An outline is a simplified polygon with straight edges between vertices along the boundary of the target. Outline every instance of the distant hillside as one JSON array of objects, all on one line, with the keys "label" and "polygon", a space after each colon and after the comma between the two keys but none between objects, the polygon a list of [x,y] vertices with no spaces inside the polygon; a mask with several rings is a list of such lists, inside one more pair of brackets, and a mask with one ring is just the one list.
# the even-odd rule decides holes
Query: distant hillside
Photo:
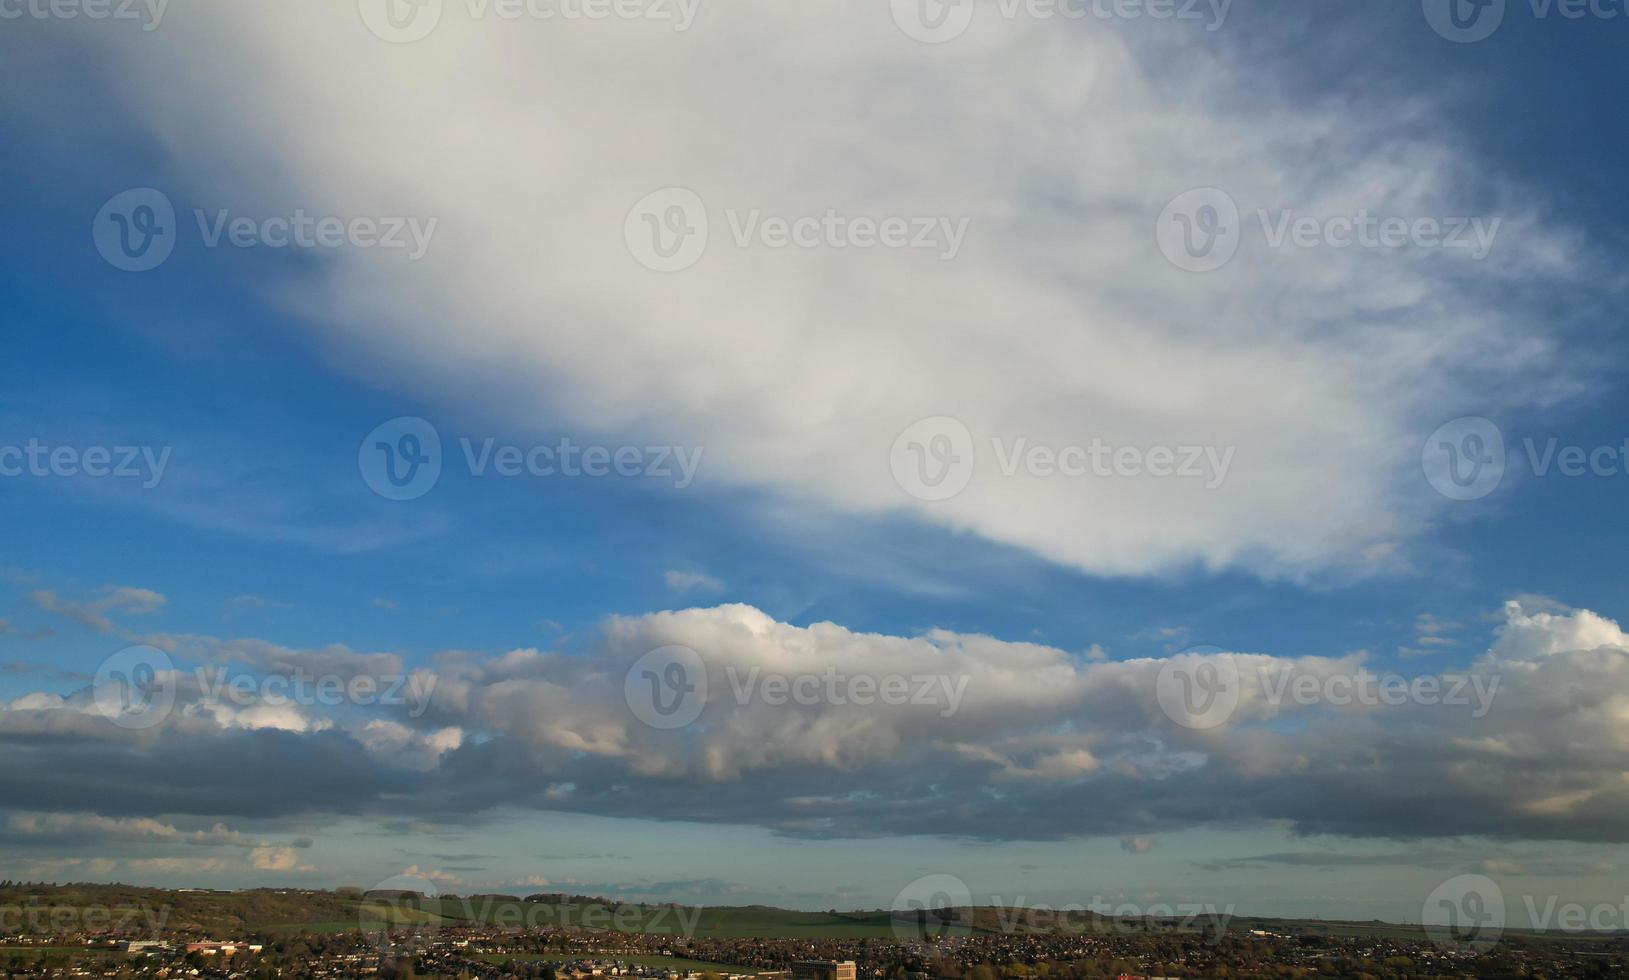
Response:
[{"label": "distant hillside", "polygon": [[[540,893],[521,899],[511,895],[425,896],[402,893],[366,893],[356,888],[332,890],[258,889],[235,891],[153,889],[114,884],[24,885],[0,885],[0,930],[53,934],[84,932],[114,936],[223,937],[297,932],[338,933],[390,923],[425,922],[449,927],[481,925],[548,927],[557,926],[700,938],[829,939],[879,939],[1023,932],[1037,933],[1090,931],[1107,920],[1090,912],[1057,913],[1045,909],[976,907],[917,912],[878,910],[806,912],[764,906],[698,907],[618,901],[560,893]],[[1240,915],[1227,924],[1231,932],[1258,930],[1281,935],[1423,939],[1421,926],[1376,922],[1276,919]],[[1561,937],[1511,929],[1505,934],[1540,939]]]},{"label": "distant hillside", "polygon": [[15,933],[46,931],[60,933],[73,931],[100,932],[118,936],[187,935],[212,936],[236,934],[279,924],[316,923],[343,920],[359,923],[359,897],[346,898],[335,892],[274,889],[259,889],[228,892],[208,890],[168,890],[113,884],[11,885],[0,888],[0,922]]}]

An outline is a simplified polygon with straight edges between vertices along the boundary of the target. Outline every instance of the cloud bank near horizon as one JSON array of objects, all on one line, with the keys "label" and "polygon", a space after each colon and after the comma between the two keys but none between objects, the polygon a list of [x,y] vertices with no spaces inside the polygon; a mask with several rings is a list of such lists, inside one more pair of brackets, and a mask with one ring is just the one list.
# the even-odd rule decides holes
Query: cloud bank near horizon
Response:
[{"label": "cloud bank near horizon", "polygon": [[[912,637],[855,632],[829,622],[795,627],[741,604],[611,618],[590,650],[571,653],[520,648],[495,657],[448,651],[426,666],[404,669],[398,658],[335,646],[301,652],[258,641],[160,635],[145,638],[176,653],[178,670],[205,659],[257,677],[306,667],[345,677],[411,675],[426,704],[212,703],[207,684],[178,682],[175,710],[151,729],[121,729],[97,709],[98,686],[29,694],[0,706],[0,770],[14,811],[68,814],[55,822],[13,818],[10,836],[111,829],[123,834],[172,834],[179,815],[201,830],[246,819],[301,824],[359,814],[467,824],[511,808],[759,826],[787,835],[829,838],[930,834],[1000,840],[1146,836],[1189,828],[1287,825],[1299,833],[1393,838],[1478,837],[1623,843],[1629,808],[1629,635],[1601,615],[1532,599],[1509,602],[1489,648],[1460,671],[1436,676],[1433,698],[1352,698],[1356,678],[1376,676],[1363,655],[1290,658],[1209,650],[1125,661],[1096,661],[1051,647],[938,630]],[[702,668],[688,675],[705,701],[684,727],[654,727],[637,703],[642,667],[652,651],[688,649]],[[1173,668],[1201,677],[1207,665],[1235,671],[1235,708],[1202,727],[1166,700]]]}]

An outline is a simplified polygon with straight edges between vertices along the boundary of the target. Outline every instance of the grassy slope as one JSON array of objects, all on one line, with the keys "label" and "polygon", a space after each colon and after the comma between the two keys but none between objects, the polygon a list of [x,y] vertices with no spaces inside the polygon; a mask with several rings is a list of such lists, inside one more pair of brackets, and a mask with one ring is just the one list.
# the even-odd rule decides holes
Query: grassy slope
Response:
[{"label": "grassy slope", "polygon": [[[162,934],[230,938],[252,933],[305,931],[334,934],[378,925],[388,916],[393,925],[425,924],[452,926],[477,922],[496,925],[577,926],[667,935],[681,934],[693,922],[695,938],[894,938],[894,924],[886,911],[804,912],[755,906],[676,909],[660,906],[586,904],[572,905],[472,899],[427,900],[420,908],[393,908],[386,903],[345,899],[326,892],[280,894],[269,889],[225,894],[176,892],[114,885],[71,885],[0,889],[0,911],[22,908],[114,910],[114,919],[128,924],[127,934],[152,936],[151,923],[159,923]],[[1257,928],[1279,933],[1419,940],[1424,935],[1421,927],[1386,923],[1272,919],[1238,915],[1229,925],[1234,934]],[[969,917],[977,931],[995,930],[1003,917],[991,909],[977,909]],[[1509,931],[1507,935],[1535,939],[1587,940],[1598,937]],[[1045,929],[1052,923],[1039,918],[1030,925]]]}]

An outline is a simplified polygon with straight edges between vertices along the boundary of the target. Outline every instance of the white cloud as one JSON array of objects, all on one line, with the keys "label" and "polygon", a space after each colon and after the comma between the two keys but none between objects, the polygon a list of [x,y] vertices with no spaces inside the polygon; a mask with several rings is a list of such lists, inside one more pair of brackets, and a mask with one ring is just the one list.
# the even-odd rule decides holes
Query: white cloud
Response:
[{"label": "white cloud", "polygon": [[[932,48],[905,38],[875,1],[775,4],[722,0],[683,35],[662,23],[473,21],[454,3],[429,39],[391,46],[368,35],[351,5],[304,0],[268,5],[177,1],[161,33],[103,36],[125,103],[154,129],[189,180],[183,199],[248,214],[399,214],[439,220],[430,254],[415,264],[377,250],[334,254],[315,280],[281,283],[279,298],[314,321],[317,343],[370,378],[482,406],[522,426],[564,418],[580,436],[706,447],[702,479],[855,513],[900,512],[1097,573],[1149,573],[1191,564],[1287,575],[1390,563],[1440,504],[1417,472],[1422,438],[1470,399],[1485,414],[1570,391],[1546,317],[1529,316],[1520,299],[1569,286],[1588,261],[1519,188],[1442,131],[1440,107],[1301,104],[1253,49],[1247,63],[1200,32],[1132,36],[1107,22],[979,19],[965,39]],[[1197,185],[1226,188],[1246,215],[1289,207],[1304,215],[1500,216],[1497,246],[1482,262],[1442,251],[1268,248],[1252,238],[1228,267],[1202,276],[1175,269],[1154,247],[1154,219],[1172,197]],[[725,210],[779,215],[937,215],[970,222],[956,260],[908,251],[736,248]],[[994,436],[1047,445],[1204,445],[1237,449],[1232,472],[1218,490],[1177,479],[997,477]],[[901,493],[886,462],[895,437],[918,418],[955,415],[975,433],[978,476],[961,496],[929,506]],[[632,203],[668,184],[693,188],[711,208],[712,239],[702,262],[680,274],[655,274],[632,260],[622,234]]]},{"label": "white cloud", "polygon": [[[1559,606],[1537,613],[1512,602],[1489,652],[1457,672],[1426,676],[1437,693],[1397,700],[1341,700],[1352,677],[1378,678],[1362,656],[1281,658],[1257,653],[1187,655],[1188,665],[1227,660],[1238,672],[1238,704],[1227,722],[1214,730],[1188,730],[1166,715],[1157,693],[1166,658],[1108,662],[1073,656],[1056,648],[939,631],[912,638],[858,633],[828,622],[796,627],[741,605],[615,619],[594,662],[538,656],[450,666],[438,690],[455,696],[437,705],[467,729],[498,733],[501,758],[517,780],[570,777],[574,789],[555,803],[590,810],[616,806],[614,783],[635,778],[649,795],[708,782],[721,819],[761,820],[786,830],[903,831],[929,811],[957,812],[958,831],[1020,836],[1102,832],[1118,822],[1102,813],[1101,799],[1115,798],[1150,829],[1198,824],[1229,814],[1297,823],[1310,831],[1420,835],[1471,833],[1599,838],[1629,812],[1629,786],[1621,776],[1629,754],[1629,640],[1604,616]],[[676,644],[693,649],[705,667],[703,724],[674,731],[651,729],[625,711],[623,675],[644,652]],[[965,678],[965,699],[950,713],[942,696],[920,703],[858,705],[824,696],[805,703],[777,703],[738,692],[751,672],[791,676]],[[810,798],[824,799],[818,826],[802,822]],[[679,793],[672,804],[694,816],[694,798]],[[1309,700],[1290,694],[1305,681],[1319,693]],[[645,812],[662,812],[654,796],[640,796]],[[991,786],[1001,786],[1000,800],[983,798]],[[471,760],[447,756],[452,769]],[[777,796],[788,782],[801,790]]]},{"label": "white cloud", "polygon": [[[760,824],[785,833],[850,836],[937,832],[993,838],[1149,835],[1203,824],[1284,822],[1301,832],[1394,837],[1458,836],[1623,841],[1629,818],[1629,638],[1606,616],[1524,598],[1510,603],[1487,651],[1456,672],[1422,675],[1434,697],[1352,701],[1350,682],[1374,675],[1362,655],[1290,658],[1247,652],[1107,661],[1047,646],[937,630],[910,637],[861,632],[827,622],[793,626],[743,604],[612,618],[588,648],[570,654],[521,649],[496,657],[454,651],[436,658],[434,696],[421,719],[384,706],[341,724],[317,713],[304,728],[252,731],[183,709],[149,732],[124,732],[86,712],[86,696],[18,699],[0,710],[0,780],[14,787],[15,808],[41,810],[87,786],[86,810],[111,800],[166,809],[100,818],[18,816],[15,833],[78,830],[171,839],[171,826],[148,821],[187,800],[198,817],[250,806],[246,794],[220,785],[219,758],[248,754],[264,777],[253,787],[256,813],[413,812],[453,821],[506,805],[627,816]],[[679,678],[705,698],[694,725],[656,728],[638,711],[642,657],[678,645],[693,651],[699,672]],[[1237,670],[1237,707],[1214,729],[1189,729],[1166,711],[1159,678],[1178,665],[1197,672],[1206,665]],[[120,752],[67,752],[93,738],[117,744]],[[878,698],[891,676],[905,678],[898,699]],[[152,792],[153,772],[166,774],[163,793]]]},{"label": "white cloud", "polygon": [[664,580],[668,587],[677,592],[699,591],[713,593],[724,592],[726,583],[715,577],[701,572],[677,570],[670,570],[664,573]]},{"label": "white cloud", "polygon": [[1574,610],[1552,603],[1543,603],[1539,609],[1529,609],[1532,603],[1513,600],[1505,605],[1505,622],[1500,628],[1491,654],[1503,660],[1529,660],[1567,651],[1587,651],[1602,647],[1621,648],[1629,647],[1629,641],[1616,622],[1587,610]]},{"label": "white cloud", "polygon": [[6,830],[8,834],[25,837],[87,837],[107,839],[177,841],[181,838],[181,832],[175,827],[150,818],[113,818],[90,814],[48,813],[14,813],[7,819]]},{"label": "white cloud", "polygon": [[292,847],[277,846],[255,848],[249,854],[248,859],[251,866],[258,870],[284,872],[295,871],[308,872],[317,870],[314,866],[301,864],[300,857],[296,849]]},{"label": "white cloud", "polygon": [[55,591],[42,589],[30,593],[30,598],[41,610],[72,620],[100,633],[112,633],[114,625],[110,618],[111,614],[144,615],[159,611],[167,605],[167,598],[158,592],[143,588],[122,586],[105,589],[94,599],[76,600],[60,597]]}]

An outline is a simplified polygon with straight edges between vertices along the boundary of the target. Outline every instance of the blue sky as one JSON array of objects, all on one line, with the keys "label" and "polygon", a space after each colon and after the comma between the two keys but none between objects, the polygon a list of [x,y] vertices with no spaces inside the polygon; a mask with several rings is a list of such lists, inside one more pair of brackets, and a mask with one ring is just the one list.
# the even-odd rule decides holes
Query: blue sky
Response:
[{"label": "blue sky", "polygon": [[[798,751],[707,769],[727,720],[663,743],[598,732],[614,703],[552,726],[553,695],[496,719],[508,651],[560,653],[566,674],[635,654],[606,622],[623,615],[639,637],[703,635],[713,619],[647,620],[656,613],[740,604],[764,613],[797,652],[814,624],[835,623],[859,646],[934,632],[1044,647],[1044,664],[1088,688],[1095,665],[1160,661],[1195,645],[1279,659],[1347,658],[1409,676],[1501,664],[1608,649],[1538,643],[1524,629],[1598,638],[1623,614],[1624,474],[1523,474],[1522,439],[1594,448],[1625,443],[1620,357],[1623,129],[1597,107],[1622,85],[1625,17],[1569,19],[1514,2],[1489,40],[1454,45],[1431,31],[1417,3],[1358,13],[1335,5],[1236,4],[1218,31],[1141,20],[987,24],[949,45],[921,45],[870,19],[806,22],[709,6],[690,33],[667,38],[645,25],[449,23],[427,41],[393,46],[362,32],[351,10],[298,25],[289,14],[203,12],[177,1],[158,30],[26,18],[7,29],[3,262],[1,446],[143,446],[172,451],[159,485],[80,476],[0,477],[0,703],[20,726],[42,691],[75,702],[106,657],[151,642],[183,661],[230,640],[397,655],[402,669],[486,671],[454,720],[463,742],[430,769],[374,757],[390,796],[282,788],[297,806],[223,808],[196,797],[98,800],[96,772],[25,794],[0,839],[0,876],[368,884],[412,867],[451,888],[551,886],[700,901],[879,907],[920,874],[959,874],[977,896],[1235,903],[1244,911],[1406,919],[1445,876],[1500,869],[1514,890],[1601,902],[1621,888],[1621,837],[1602,830],[1623,800],[1625,667],[1616,668],[1588,728],[1556,732],[1543,751],[1583,737],[1594,769],[1525,810],[1480,815],[1474,784],[1384,822],[1331,819],[1326,789],[1279,759],[1162,731],[1097,730],[1080,707],[1048,715],[1039,689],[1002,703],[1022,730],[899,728],[893,749],[840,743],[825,764]],[[1238,448],[1235,479],[1209,495],[1161,484],[993,479],[985,456],[970,490],[942,506],[902,496],[889,474],[889,443],[906,420],[953,414],[976,432],[1142,444],[1224,439]],[[672,275],[638,267],[623,251],[622,217],[639,193],[670,185],[696,186],[710,208],[934,210],[970,217],[968,251],[951,263],[816,248],[803,255],[730,245],[719,209],[704,263]],[[1188,187],[1226,187],[1242,210],[1366,207],[1407,217],[1498,214],[1506,236],[1484,264],[1429,254],[1275,253],[1251,241],[1218,273],[1175,270],[1151,247],[1160,204]],[[207,247],[192,214],[287,215],[292,212],[433,216],[437,235],[421,263],[359,249]],[[456,448],[461,437],[518,445],[680,446],[703,452],[697,480],[470,476]],[[920,778],[963,787],[948,836],[880,819],[801,828],[766,800],[800,784],[877,801],[914,750]],[[1506,478],[1488,497],[1455,503],[1434,492],[1418,460],[1431,430],[1462,415],[1493,418],[1512,453]],[[104,202],[143,186],[161,189],[177,210],[175,255],[154,271],[123,272],[99,256],[90,231]],[[442,480],[418,500],[384,500],[358,470],[367,434],[401,416],[430,420],[446,449]],[[335,728],[242,727],[165,736],[275,756],[322,785]],[[222,822],[261,841],[250,857],[191,864],[121,822],[143,818],[188,832]],[[1201,790],[1130,797],[1112,780],[1154,756],[1210,774]],[[1421,730],[1433,746],[1479,735],[1516,742],[1553,676],[1541,671],[1493,732]],[[733,46],[754,35],[807,37],[809,59],[781,75]],[[540,800],[527,778],[586,791],[585,771],[650,803]],[[1303,726],[1338,743],[1339,717],[1257,717],[1255,733],[1291,744]],[[635,49],[652,60],[622,88],[582,81],[597,64],[634,72]],[[1094,757],[1049,783],[1045,743]],[[69,738],[26,759],[80,765],[82,745]],[[119,748],[160,763],[179,741]],[[406,103],[357,87],[376,72]],[[1002,807],[1039,817],[994,830]]]}]

